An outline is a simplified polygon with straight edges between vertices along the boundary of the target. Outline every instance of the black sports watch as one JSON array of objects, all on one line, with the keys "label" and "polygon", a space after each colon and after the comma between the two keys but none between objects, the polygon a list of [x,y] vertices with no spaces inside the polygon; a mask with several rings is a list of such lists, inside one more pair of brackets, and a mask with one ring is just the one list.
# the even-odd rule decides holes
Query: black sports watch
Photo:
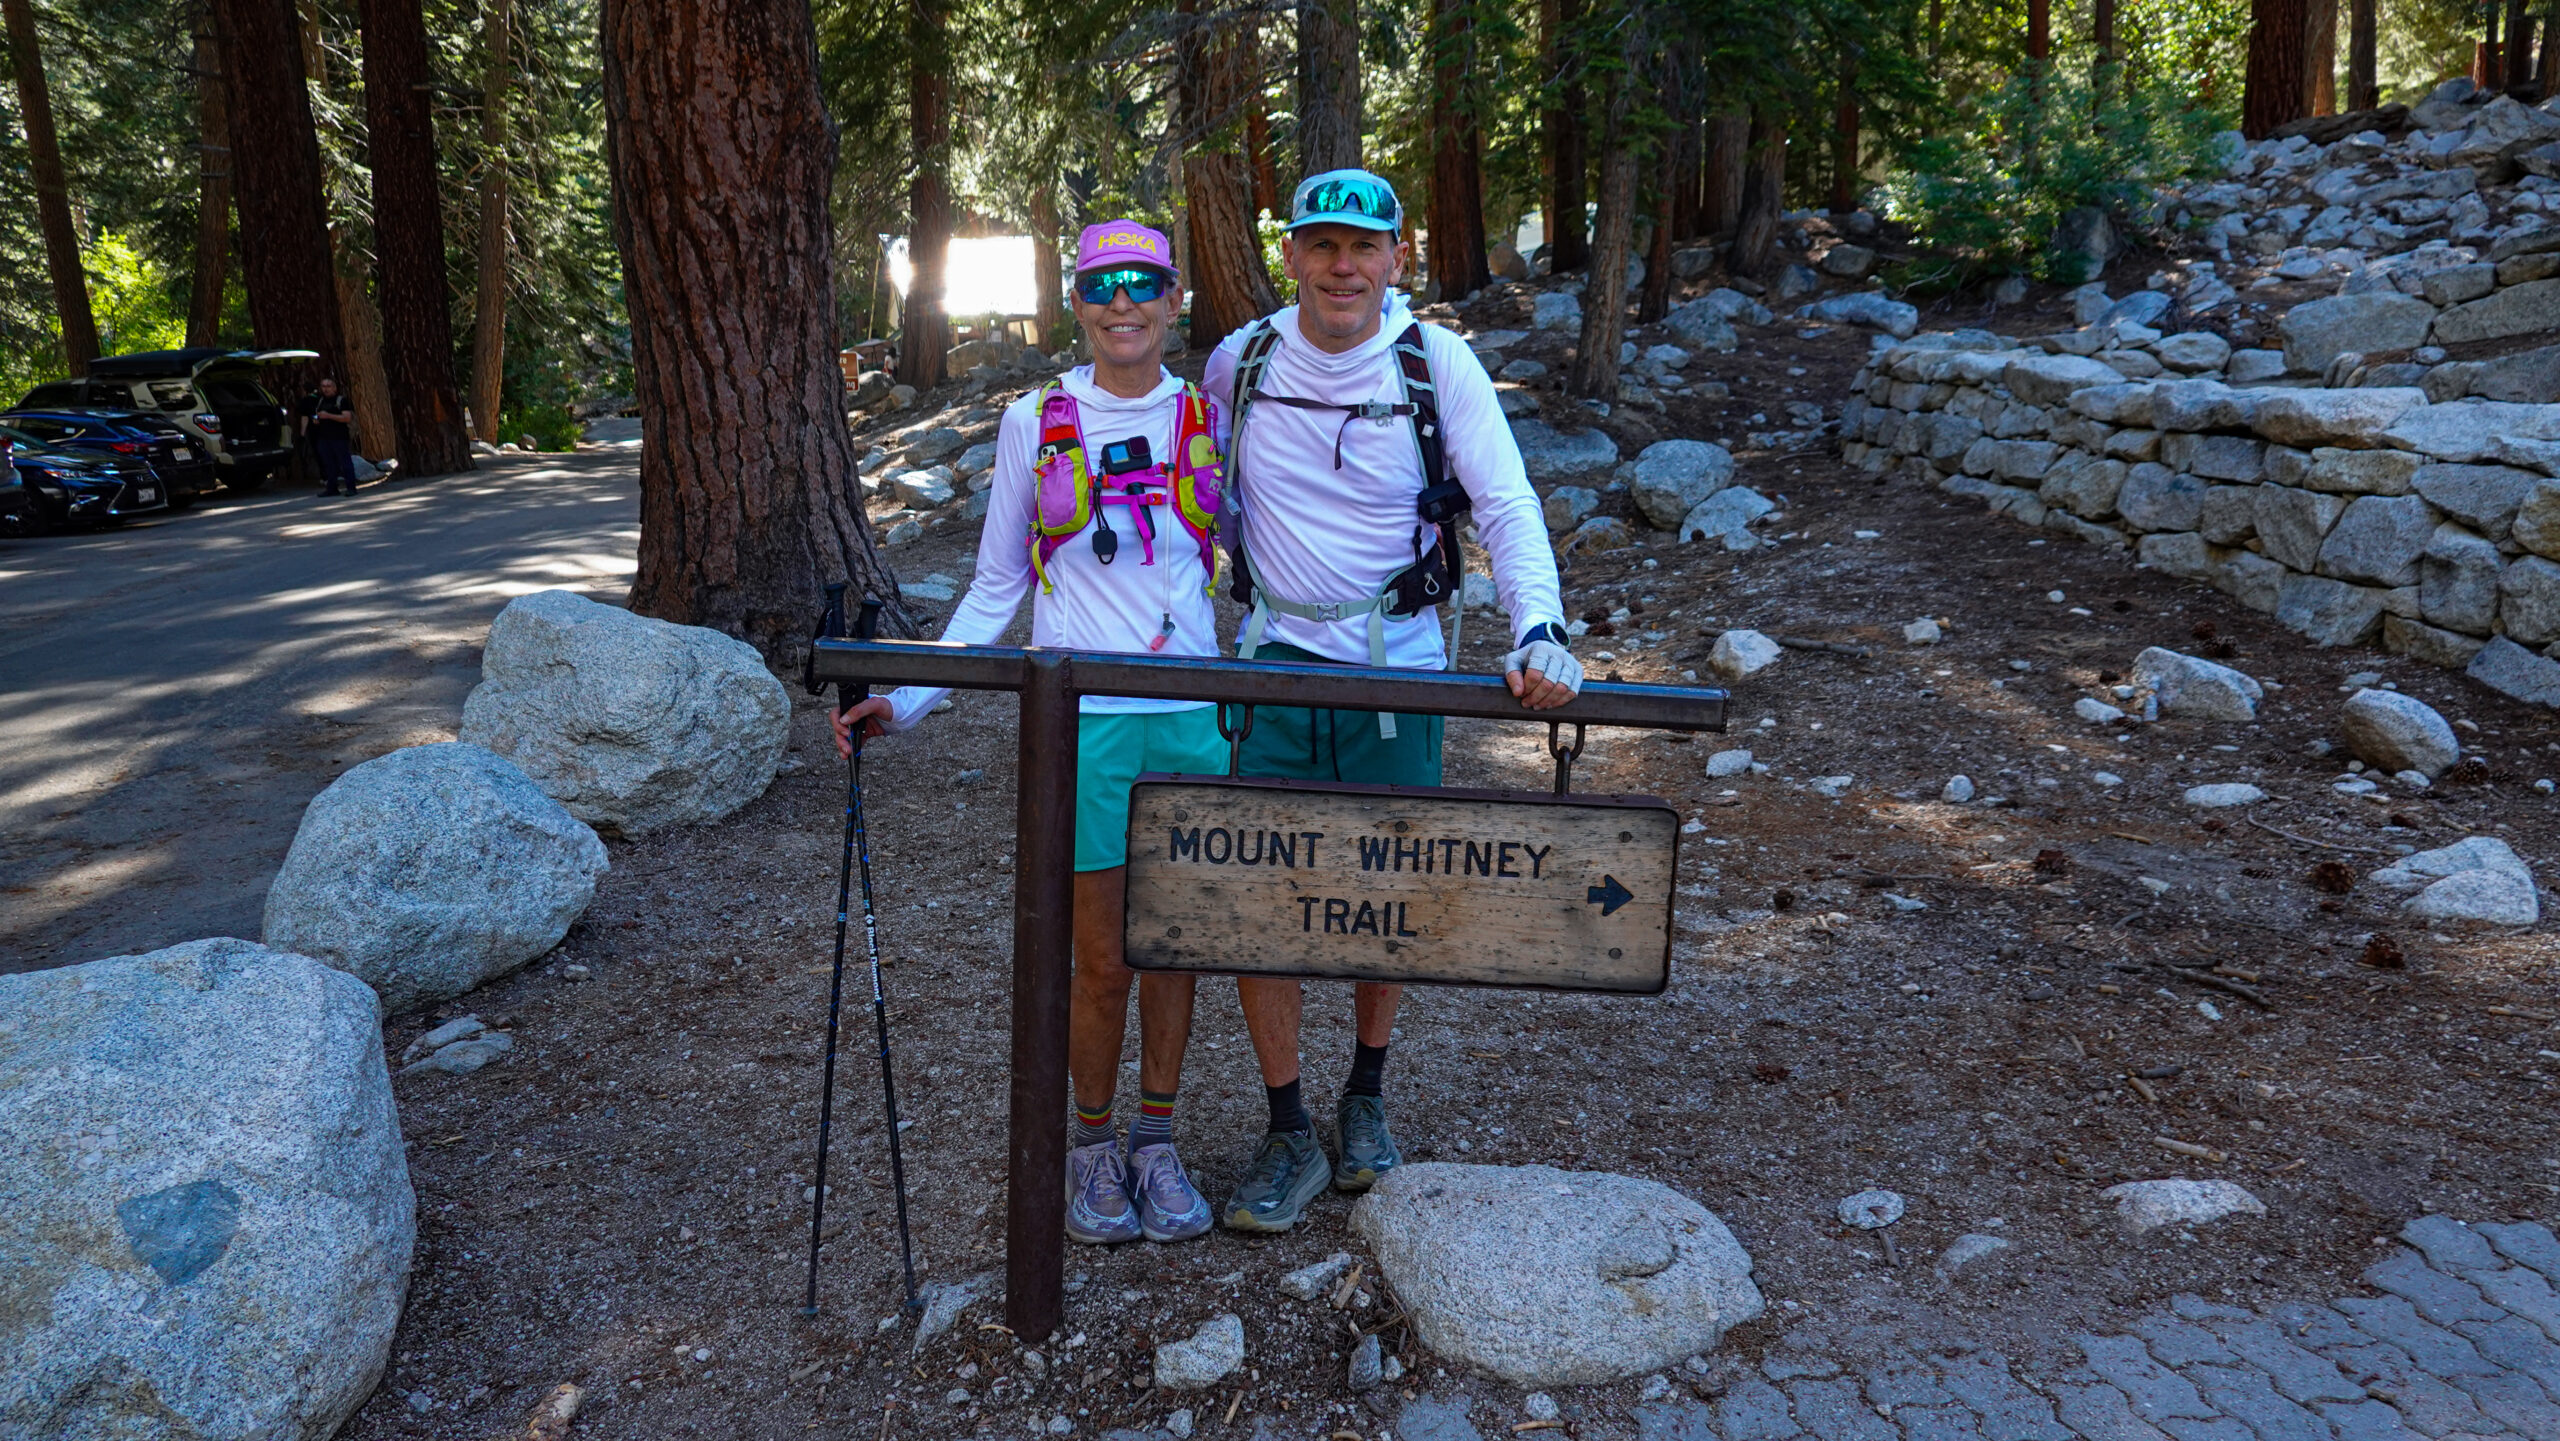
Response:
[{"label": "black sports watch", "polygon": [[1549,621],[1532,627],[1520,637],[1517,648],[1524,648],[1536,642],[1544,640],[1570,651],[1570,638],[1561,623]]}]

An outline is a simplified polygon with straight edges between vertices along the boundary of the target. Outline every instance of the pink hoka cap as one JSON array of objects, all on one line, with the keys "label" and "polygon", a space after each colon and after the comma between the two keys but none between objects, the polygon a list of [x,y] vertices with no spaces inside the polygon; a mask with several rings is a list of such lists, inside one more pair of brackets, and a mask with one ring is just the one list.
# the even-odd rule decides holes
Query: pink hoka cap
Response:
[{"label": "pink hoka cap", "polygon": [[1178,273],[1169,239],[1160,232],[1131,220],[1121,219],[1085,227],[1080,235],[1075,274],[1127,264],[1142,264],[1178,278]]}]

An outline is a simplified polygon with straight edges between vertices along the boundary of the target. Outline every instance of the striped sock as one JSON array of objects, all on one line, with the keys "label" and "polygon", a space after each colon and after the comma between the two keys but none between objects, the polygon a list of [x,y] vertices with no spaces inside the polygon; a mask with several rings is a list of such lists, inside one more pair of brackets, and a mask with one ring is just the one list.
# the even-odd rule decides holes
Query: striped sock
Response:
[{"label": "striped sock", "polygon": [[1173,1140],[1173,1121],[1177,1093],[1158,1093],[1142,1089],[1139,1115],[1130,1132],[1130,1148],[1132,1152],[1151,1145],[1170,1145]]},{"label": "striped sock", "polygon": [[1097,1108],[1088,1108],[1080,1101],[1074,1103],[1074,1118],[1071,1128],[1071,1146],[1080,1148],[1085,1146],[1111,1142],[1117,1138],[1113,1122],[1113,1100],[1106,1097]]}]

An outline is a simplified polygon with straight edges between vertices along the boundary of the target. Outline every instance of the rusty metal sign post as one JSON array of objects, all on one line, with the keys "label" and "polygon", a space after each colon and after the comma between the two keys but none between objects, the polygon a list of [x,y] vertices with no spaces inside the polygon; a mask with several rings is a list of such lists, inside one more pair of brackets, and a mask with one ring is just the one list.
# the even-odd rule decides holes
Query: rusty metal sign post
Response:
[{"label": "rusty metal sign post", "polygon": [[[1006,1322],[1024,1344],[1038,1344],[1063,1320],[1064,1205],[1078,700],[1092,694],[1244,705],[1352,709],[1550,724],[1560,793],[1584,726],[1711,732],[1725,729],[1725,692],[1711,689],[1594,682],[1562,708],[1524,712],[1499,676],[923,643],[817,640],[811,674],[818,681],[1010,691],[1020,694],[1006,1261]],[[1584,985],[1553,971],[1512,983],[1642,991],[1645,984]],[[1402,791],[1407,804],[1466,804],[1465,792]],[[1607,885],[1585,909],[1618,913]],[[1576,730],[1572,749],[1555,743],[1565,725]]]}]

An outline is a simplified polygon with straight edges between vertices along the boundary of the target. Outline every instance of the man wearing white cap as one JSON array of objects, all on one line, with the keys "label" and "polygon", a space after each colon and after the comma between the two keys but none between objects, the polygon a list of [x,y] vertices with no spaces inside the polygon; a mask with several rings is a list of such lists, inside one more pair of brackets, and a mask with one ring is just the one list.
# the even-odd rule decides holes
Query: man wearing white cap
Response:
[{"label": "man wearing white cap", "polygon": [[[1333,170],[1297,187],[1283,255],[1297,302],[1228,338],[1209,359],[1203,385],[1233,416],[1224,533],[1235,548],[1239,597],[1252,606],[1238,645],[1243,658],[1430,669],[1449,665],[1436,607],[1458,600],[1457,522],[1471,510],[1517,643],[1504,662],[1510,689],[1530,711],[1561,705],[1578,691],[1583,671],[1566,646],[1559,581],[1541,510],[1489,377],[1471,351],[1452,331],[1416,322],[1396,287],[1411,250],[1401,235],[1402,207],[1389,183],[1365,170]],[[1301,984],[1295,980],[1239,979],[1240,995],[1268,1097],[1270,1126],[1245,1177],[1219,1212],[1222,1224],[1243,1231],[1286,1231],[1325,1185],[1361,1192],[1401,1160],[1384,1114],[1383,1071],[1401,986],[1363,983],[1354,987],[1358,1045],[1337,1111],[1336,1155],[1329,1160],[1300,1095]],[[1259,707],[1241,757],[1246,775],[1430,787],[1441,783],[1441,717]]]}]

